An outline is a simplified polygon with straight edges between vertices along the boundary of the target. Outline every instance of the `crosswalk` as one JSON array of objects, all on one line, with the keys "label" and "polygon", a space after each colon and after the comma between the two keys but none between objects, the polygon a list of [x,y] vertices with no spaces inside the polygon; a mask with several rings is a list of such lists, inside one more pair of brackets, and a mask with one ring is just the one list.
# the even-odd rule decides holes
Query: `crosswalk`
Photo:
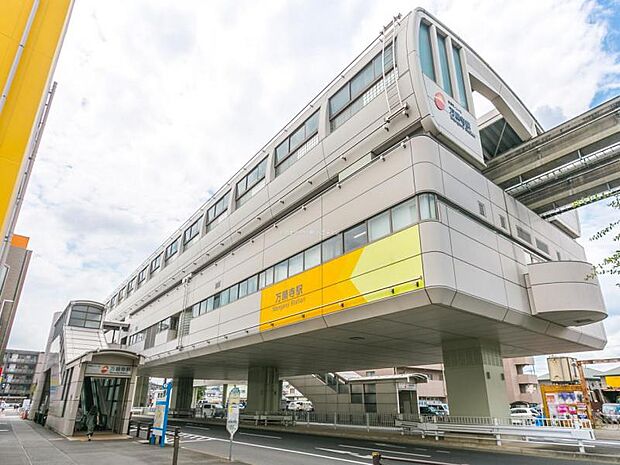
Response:
[{"label": "crosswalk", "polygon": [[[200,442],[209,441],[213,439],[213,438],[199,434],[183,432],[179,432],[180,443],[196,442]],[[166,436],[168,441],[172,442],[174,435],[173,431],[167,431]],[[136,427],[132,426],[130,429],[130,435],[134,435],[136,431]]]}]

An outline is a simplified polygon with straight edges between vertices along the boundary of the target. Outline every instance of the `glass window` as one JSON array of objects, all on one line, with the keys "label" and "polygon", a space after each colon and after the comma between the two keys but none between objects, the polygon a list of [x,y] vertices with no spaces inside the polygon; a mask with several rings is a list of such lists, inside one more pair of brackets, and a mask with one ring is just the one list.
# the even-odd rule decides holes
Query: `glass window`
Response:
[{"label": "glass window", "polygon": [[419,33],[419,50],[422,72],[427,76],[434,81],[436,80],[434,68],[431,44],[430,27],[427,23],[421,22]]},{"label": "glass window", "polygon": [[207,300],[204,300],[199,303],[199,312],[198,310],[199,315],[201,315],[207,313]]},{"label": "glass window", "polygon": [[338,234],[322,242],[322,261],[326,262],[343,254],[343,242],[342,234]]},{"label": "glass window", "polygon": [[[375,71],[373,67],[372,63],[370,63],[351,80],[351,95],[356,96],[364,90],[374,81],[375,77]],[[380,68],[379,71],[382,75],[382,71]]]},{"label": "glass window", "polygon": [[223,306],[228,304],[229,302],[229,289],[226,289],[220,292],[220,306]]},{"label": "glass window", "polygon": [[258,186],[261,181],[265,178],[267,158],[265,158],[256,166],[242,179],[237,183],[236,194],[237,206],[241,205],[256,192],[252,187]]},{"label": "glass window", "polygon": [[304,268],[303,258],[304,256],[302,252],[290,258],[289,261],[288,275],[291,276],[296,274],[302,272]]},{"label": "glass window", "polygon": [[347,84],[334,95],[334,96],[330,98],[329,103],[330,115],[334,115],[344,108],[350,100],[349,85]]},{"label": "glass window", "polygon": [[288,277],[288,260],[285,260],[275,265],[275,282],[279,282]]},{"label": "glass window", "polygon": [[184,235],[184,245],[186,245],[199,234],[200,230],[200,222],[202,218],[198,218],[189,228],[185,230]]},{"label": "glass window", "polygon": [[248,294],[248,284],[247,280],[242,281],[244,282],[239,283],[239,293],[238,291],[239,299],[240,299],[244,297]]},{"label": "glass window", "polygon": [[393,230],[397,231],[412,225],[419,221],[418,214],[417,198],[413,198],[401,204],[396,206],[391,209]]},{"label": "glass window", "polygon": [[215,309],[214,300],[215,300],[213,296],[211,297],[209,297],[206,301],[206,312],[209,312],[214,310]]},{"label": "glass window", "polygon": [[195,318],[199,316],[200,316],[200,303],[197,303],[192,306],[192,317]]},{"label": "glass window", "polygon": [[367,243],[367,233],[366,222],[357,225],[344,232],[344,253],[359,247]]},{"label": "glass window", "polygon": [[[300,157],[317,144],[310,139],[318,133],[318,120],[319,115],[318,111],[311,116],[275,149],[275,160],[276,172],[278,175],[293,164]],[[295,153],[299,155],[296,157],[291,156]],[[311,141],[314,145],[310,145]]]},{"label": "glass window", "polygon": [[458,99],[460,104],[467,110],[468,110],[465,82],[464,79],[463,68],[460,53],[460,49],[453,46],[452,50],[453,52],[453,58],[455,70],[456,79],[456,83],[458,91]]},{"label": "glass window", "polygon": [[179,246],[180,238],[177,238],[176,240],[167,247],[165,253],[165,257],[166,261],[170,260],[171,257],[175,255],[178,251]]},{"label": "glass window", "polygon": [[319,117],[319,112],[317,111],[305,122],[306,132],[306,136],[309,137],[318,131]]},{"label": "glass window", "polygon": [[219,293],[213,296],[213,310],[214,310],[220,307],[220,297]]},{"label": "glass window", "polygon": [[138,283],[139,283],[143,282],[146,278],[148,269],[148,267],[145,267],[138,275]]},{"label": "glass window", "polygon": [[369,241],[373,241],[381,238],[386,236],[390,234],[390,213],[391,212],[387,211],[372,218],[368,221],[368,225]]},{"label": "glass window", "polygon": [[438,34],[438,43],[439,61],[442,79],[442,87],[448,94],[452,96],[453,94],[450,76],[448,61],[448,57],[446,43],[446,37]]},{"label": "glass window", "polygon": [[266,274],[264,270],[263,272],[259,273],[259,284],[258,282],[259,289],[262,289],[266,287],[266,283],[265,285],[266,279]]},{"label": "glass window", "polygon": [[258,288],[258,275],[255,275],[247,279],[247,293],[250,294],[257,292]]},{"label": "glass window", "polygon": [[302,126],[293,133],[290,137],[290,149],[291,151],[296,149],[305,139],[306,138],[305,127],[303,124]]},{"label": "glass window", "polygon": [[422,220],[437,219],[437,213],[436,209],[435,196],[432,194],[423,194],[419,196],[420,204],[420,215]]},{"label": "glass window", "polygon": [[265,286],[269,286],[273,284],[274,282],[274,267],[271,267],[264,271],[265,275]]},{"label": "glass window", "polygon": [[313,247],[312,247],[304,252],[304,269],[306,270],[316,266],[321,263],[321,245],[319,244]]},{"label": "glass window", "polygon": [[229,191],[221,197],[217,202],[208,209],[207,214],[207,230],[212,229],[214,221],[227,211],[229,199],[230,191]]},{"label": "glass window", "polygon": [[239,287],[237,283],[229,288],[229,299],[231,303],[237,300],[238,299],[238,295]]},{"label": "glass window", "polygon": [[160,268],[161,264],[161,254],[156,257],[156,258],[152,260],[150,268],[151,272],[152,273]]}]

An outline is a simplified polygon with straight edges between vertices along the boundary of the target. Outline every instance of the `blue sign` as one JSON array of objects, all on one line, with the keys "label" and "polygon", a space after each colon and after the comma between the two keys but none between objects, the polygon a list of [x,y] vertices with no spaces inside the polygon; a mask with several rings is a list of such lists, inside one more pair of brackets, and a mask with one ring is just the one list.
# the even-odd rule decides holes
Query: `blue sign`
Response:
[{"label": "blue sign", "polygon": [[172,386],[172,382],[168,382],[164,387],[166,394],[164,399],[158,399],[155,403],[155,415],[153,425],[152,427],[151,444],[155,444],[156,440],[155,438],[159,436],[159,443],[161,447],[165,447],[165,440],[168,420],[168,416]]}]

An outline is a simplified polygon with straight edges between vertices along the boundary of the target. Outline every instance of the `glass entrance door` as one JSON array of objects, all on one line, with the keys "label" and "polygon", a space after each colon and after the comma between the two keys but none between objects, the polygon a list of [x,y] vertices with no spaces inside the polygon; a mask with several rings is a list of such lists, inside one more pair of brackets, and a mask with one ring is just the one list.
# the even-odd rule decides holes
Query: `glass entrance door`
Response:
[{"label": "glass entrance door", "polygon": [[86,376],[84,380],[80,402],[80,407],[82,414],[81,418],[76,418],[76,431],[81,431],[85,430],[85,420],[88,413],[94,406],[94,412],[96,412],[97,418],[95,431],[107,431],[122,434],[122,414],[126,402],[127,378],[114,378],[92,377]]}]

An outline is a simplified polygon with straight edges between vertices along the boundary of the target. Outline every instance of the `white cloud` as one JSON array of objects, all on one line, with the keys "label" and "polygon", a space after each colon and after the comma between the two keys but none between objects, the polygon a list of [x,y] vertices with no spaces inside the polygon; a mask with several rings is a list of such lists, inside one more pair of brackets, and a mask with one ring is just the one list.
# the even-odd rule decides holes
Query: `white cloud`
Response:
[{"label": "white cloud", "polygon": [[[363,1],[268,2],[134,1],[111,0],[104,2],[76,2],[55,78],[60,83],[17,230],[30,236],[34,254],[11,340],[12,347],[43,348],[52,313],[63,309],[71,298],[103,299],[169,235],[379,33],[380,28],[398,11],[407,12],[413,5],[408,1],[383,2]],[[540,117],[569,117],[585,110],[599,87],[609,84],[610,73],[617,70],[613,57],[603,50],[602,42],[608,31],[594,3],[573,1],[508,2],[479,1],[427,1],[421,2],[481,54]],[[589,253],[601,255],[596,245],[586,244]]]}]

